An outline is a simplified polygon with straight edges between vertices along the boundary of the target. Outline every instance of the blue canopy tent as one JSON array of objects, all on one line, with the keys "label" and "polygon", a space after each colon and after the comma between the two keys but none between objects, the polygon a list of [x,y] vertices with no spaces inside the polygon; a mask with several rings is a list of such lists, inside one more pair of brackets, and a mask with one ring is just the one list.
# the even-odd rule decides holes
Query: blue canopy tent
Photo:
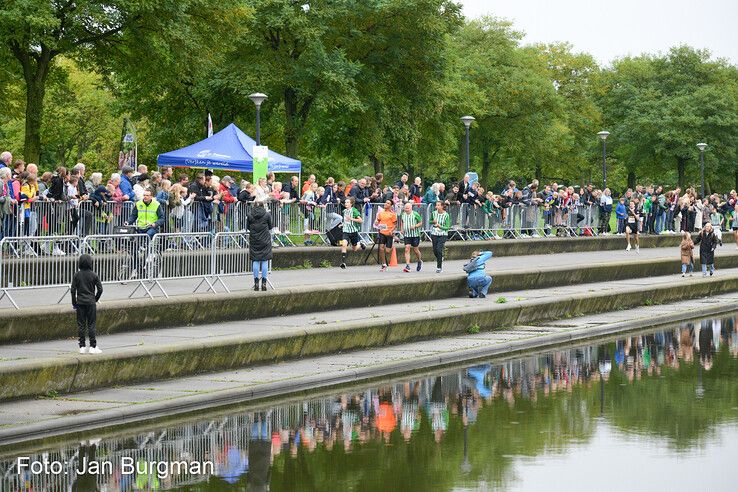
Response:
[{"label": "blue canopy tent", "polygon": [[[246,172],[253,172],[253,161],[252,152],[255,141],[238,128],[235,124],[231,123],[226,128],[199,142],[180,149],[158,155],[157,160],[158,166],[200,168]],[[285,172],[301,174],[301,162],[269,150],[268,155],[268,172]]]}]

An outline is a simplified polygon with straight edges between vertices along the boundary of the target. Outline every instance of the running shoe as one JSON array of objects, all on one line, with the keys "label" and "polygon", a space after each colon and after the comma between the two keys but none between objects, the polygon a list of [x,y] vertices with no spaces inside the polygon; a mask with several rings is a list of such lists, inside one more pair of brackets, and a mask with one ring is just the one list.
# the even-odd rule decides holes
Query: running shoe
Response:
[{"label": "running shoe", "polygon": [[346,269],[346,265],[345,263],[341,263],[340,266],[341,269]]},{"label": "running shoe", "polygon": [[421,261],[419,261],[417,262],[416,271],[420,272],[421,271],[423,262]]},{"label": "running shoe", "polygon": [[403,268],[403,272],[408,273],[411,271],[409,265],[407,265]]}]

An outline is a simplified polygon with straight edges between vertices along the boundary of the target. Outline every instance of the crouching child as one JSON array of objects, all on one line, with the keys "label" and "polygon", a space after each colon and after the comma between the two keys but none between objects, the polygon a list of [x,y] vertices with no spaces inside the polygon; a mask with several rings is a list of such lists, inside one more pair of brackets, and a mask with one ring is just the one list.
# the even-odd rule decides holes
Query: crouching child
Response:
[{"label": "crouching child", "polygon": [[467,283],[469,290],[469,298],[485,298],[492,283],[492,277],[486,274],[485,270],[487,261],[492,257],[492,252],[488,251],[474,251],[469,262],[463,267],[468,276]]},{"label": "crouching child", "polygon": [[87,353],[86,342],[86,333],[90,342],[89,354],[98,354],[102,351],[97,347],[96,334],[96,304],[99,300],[103,292],[102,284],[98,276],[93,270],[93,264],[92,257],[87,254],[81,254],[78,264],[79,269],[74,276],[71,287],[72,306],[76,310],[79,342],[79,352],[83,354]]}]

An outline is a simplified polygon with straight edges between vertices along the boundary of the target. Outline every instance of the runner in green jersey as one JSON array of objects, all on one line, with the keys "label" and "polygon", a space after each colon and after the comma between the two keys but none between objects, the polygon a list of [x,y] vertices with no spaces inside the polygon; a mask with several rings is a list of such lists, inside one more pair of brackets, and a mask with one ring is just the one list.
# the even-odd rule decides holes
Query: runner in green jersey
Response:
[{"label": "runner in green jersey", "polygon": [[405,243],[405,257],[406,265],[403,270],[406,274],[410,272],[410,251],[412,247],[415,254],[417,261],[416,271],[420,271],[422,267],[422,261],[421,252],[419,247],[420,241],[421,230],[423,223],[421,215],[416,211],[414,211],[411,203],[406,203],[401,217],[401,223],[404,245]]},{"label": "runner in green jersey", "polygon": [[360,241],[359,234],[363,220],[360,212],[354,207],[355,199],[352,197],[345,200],[345,206],[343,214],[342,231],[343,229],[343,238],[341,242],[341,248],[342,258],[340,266],[342,269],[346,269],[346,260],[348,244],[350,243],[354,252],[365,248],[364,243]]}]

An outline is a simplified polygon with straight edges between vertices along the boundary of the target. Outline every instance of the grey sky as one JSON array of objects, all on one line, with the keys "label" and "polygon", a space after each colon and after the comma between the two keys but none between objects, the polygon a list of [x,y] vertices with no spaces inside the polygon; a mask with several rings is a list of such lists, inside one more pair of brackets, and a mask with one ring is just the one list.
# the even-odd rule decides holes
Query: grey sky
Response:
[{"label": "grey sky", "polygon": [[738,0],[623,0],[615,1],[569,0],[459,0],[464,6],[464,12],[467,17],[477,17],[488,14],[513,21],[516,29],[526,32],[525,43],[567,41],[574,46],[575,50],[589,52],[600,62],[607,63],[618,57],[643,53],[666,52],[670,47],[681,44],[687,44],[700,49],[708,48],[714,56],[726,58],[733,64],[738,64]]}]

